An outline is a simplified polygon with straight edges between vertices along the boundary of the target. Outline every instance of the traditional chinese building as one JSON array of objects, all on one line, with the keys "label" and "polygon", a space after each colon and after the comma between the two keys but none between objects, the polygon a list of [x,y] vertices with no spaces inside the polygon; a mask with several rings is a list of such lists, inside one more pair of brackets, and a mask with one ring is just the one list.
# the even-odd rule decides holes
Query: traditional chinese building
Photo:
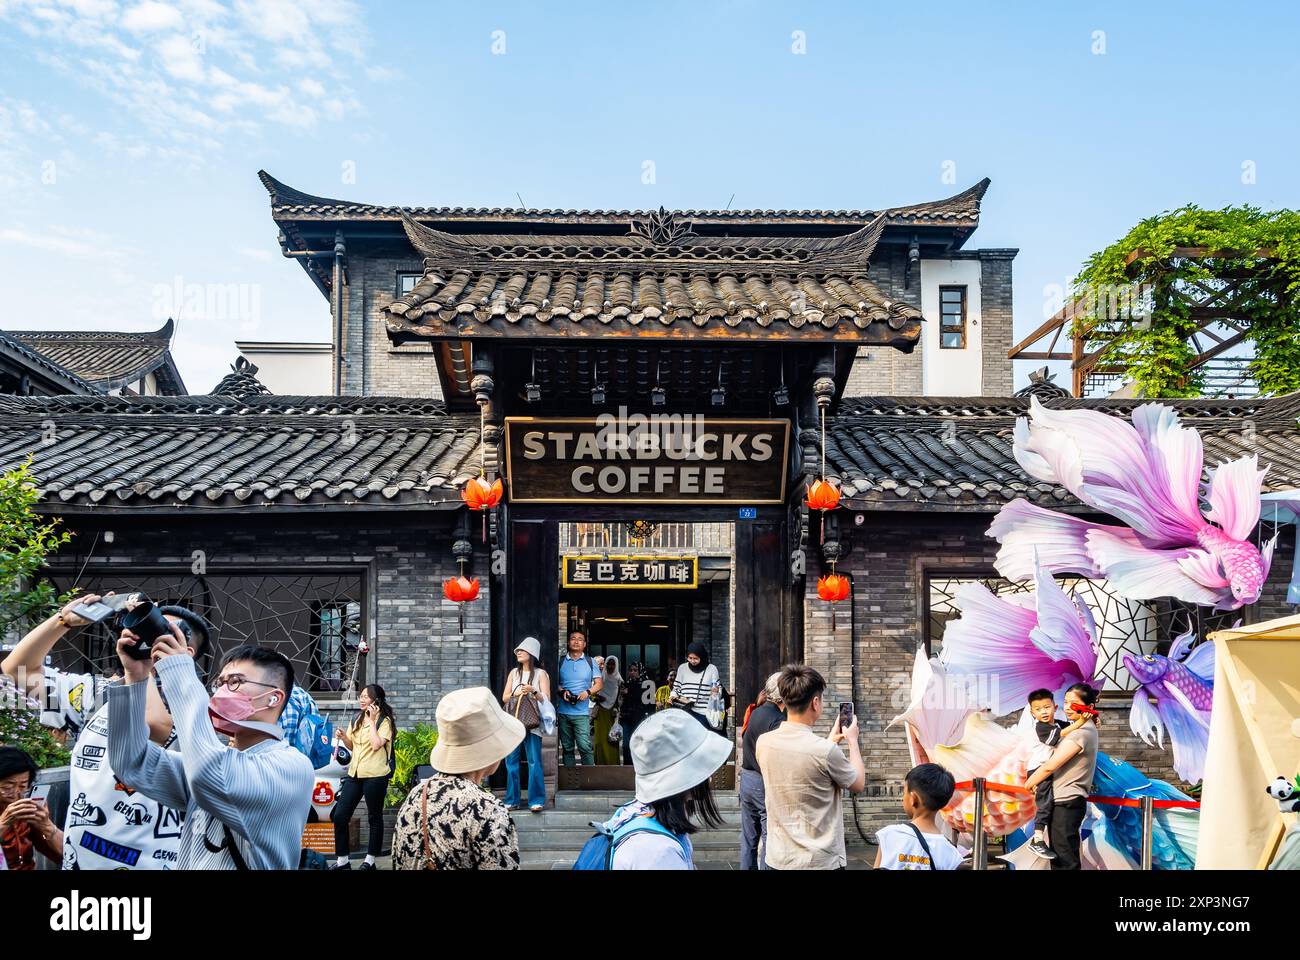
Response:
[{"label": "traditional chinese building", "polygon": [[[830,699],[857,703],[874,790],[889,795],[909,765],[903,736],[884,727],[903,707],[916,648],[938,649],[959,583],[975,578],[1007,592],[1024,586],[998,581],[985,529],[999,506],[1019,495],[1079,512],[1067,493],[1029,478],[1013,458],[1011,432],[1032,391],[1050,405],[1084,405],[1126,415],[1134,402],[1073,400],[1041,376],[1020,396],[1011,396],[1011,251],[970,249],[987,181],[946,200],[864,211],[581,211],[378,206],[306,195],[262,174],[285,257],[297,261],[327,303],[332,325],[329,396],[271,395],[244,361],[208,396],[0,398],[0,468],[32,457],[47,509],[77,534],[50,570],[60,587],[138,589],[201,609],[221,627],[221,647],[252,638],[284,649],[321,703],[347,706],[361,681],[382,682],[405,723],[431,719],[442,692],[475,683],[501,687],[516,643],[540,636],[552,671],[569,628],[586,629],[594,650],[646,663],[661,679],[693,639],[708,644],[742,712],[769,673],[791,659],[816,665],[831,681]],[[1208,462],[1258,451],[1272,490],[1300,486],[1299,397],[1174,402],[1204,437]],[[1193,611],[1121,600],[1100,584],[1074,583],[1105,616],[1114,691],[1126,689],[1119,649],[1155,650]],[[1241,613],[1250,621],[1281,614],[1294,540],[1284,532],[1264,599]],[[842,508],[824,517],[803,505],[806,481],[823,472],[843,482]],[[504,481],[503,501],[483,512],[466,509],[460,490],[477,476]],[[833,607],[817,597],[816,579],[833,568],[851,580],[851,596]],[[105,663],[111,651],[106,638],[86,634],[59,655]],[[1139,756],[1124,715],[1112,716],[1104,739],[1120,756]],[[443,581],[459,573],[479,580],[478,598],[459,605],[443,597]],[[1138,766],[1168,771],[1168,758],[1147,751]]]}]

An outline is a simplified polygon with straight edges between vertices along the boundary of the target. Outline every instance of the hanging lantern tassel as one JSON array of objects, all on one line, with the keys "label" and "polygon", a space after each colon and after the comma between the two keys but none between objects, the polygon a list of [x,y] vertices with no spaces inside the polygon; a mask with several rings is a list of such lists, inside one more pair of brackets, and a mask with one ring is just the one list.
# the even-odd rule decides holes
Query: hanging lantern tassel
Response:
[{"label": "hanging lantern tassel", "polygon": [[461,560],[462,572],[459,576],[444,581],[444,597],[458,604],[459,631],[463,634],[465,629],[464,613],[465,603],[475,601],[479,595],[480,586],[478,578],[466,578],[463,573],[464,560]]},{"label": "hanging lantern tassel", "polygon": [[837,574],[832,562],[832,573],[819,578],[817,587],[819,598],[831,603],[832,623],[832,631],[837,630],[835,602],[846,599],[850,594],[851,583],[847,577]]}]

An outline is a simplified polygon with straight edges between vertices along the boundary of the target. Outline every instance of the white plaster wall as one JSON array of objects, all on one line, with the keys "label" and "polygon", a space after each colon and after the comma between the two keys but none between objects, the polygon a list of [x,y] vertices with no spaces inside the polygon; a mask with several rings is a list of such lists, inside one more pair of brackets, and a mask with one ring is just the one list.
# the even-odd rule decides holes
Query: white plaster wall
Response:
[{"label": "white plaster wall", "polygon": [[285,396],[319,396],[332,394],[331,367],[331,349],[329,345],[305,345],[297,349],[250,343],[236,344],[243,356],[258,367],[257,377],[273,394]]},{"label": "white plaster wall", "polygon": [[[980,283],[981,267],[979,260],[922,260],[920,269],[922,309],[925,319],[920,347],[923,363],[923,391],[926,396],[982,396],[982,339]],[[939,301],[939,287],[963,284],[967,289],[967,336],[965,349],[941,349],[939,333],[940,310]]]}]

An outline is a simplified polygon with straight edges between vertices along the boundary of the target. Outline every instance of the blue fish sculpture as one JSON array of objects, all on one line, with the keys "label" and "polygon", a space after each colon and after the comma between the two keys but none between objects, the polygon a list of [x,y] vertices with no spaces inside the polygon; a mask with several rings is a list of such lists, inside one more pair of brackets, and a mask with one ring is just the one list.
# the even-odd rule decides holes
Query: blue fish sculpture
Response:
[{"label": "blue fish sculpture", "polygon": [[[1191,870],[1195,865],[1199,827],[1199,811],[1175,808],[1162,808],[1155,811],[1152,829],[1152,868],[1159,870]],[[1162,780],[1148,777],[1126,762],[1098,750],[1093,792],[1100,796],[1134,799],[1150,796],[1157,800],[1191,800],[1188,795]],[[1109,804],[1099,804],[1094,807],[1107,822],[1103,840],[1126,853],[1134,863],[1141,862],[1142,818],[1140,809]]]},{"label": "blue fish sculpture", "polygon": [[1194,634],[1190,632],[1176,638],[1167,656],[1151,654],[1140,657],[1125,655],[1123,660],[1130,674],[1140,685],[1135,694],[1130,715],[1132,732],[1149,745],[1163,748],[1166,733],[1172,746],[1175,770],[1184,781],[1195,784],[1203,778],[1208,741],[1213,692],[1215,654],[1213,642],[1206,642],[1192,649]]}]

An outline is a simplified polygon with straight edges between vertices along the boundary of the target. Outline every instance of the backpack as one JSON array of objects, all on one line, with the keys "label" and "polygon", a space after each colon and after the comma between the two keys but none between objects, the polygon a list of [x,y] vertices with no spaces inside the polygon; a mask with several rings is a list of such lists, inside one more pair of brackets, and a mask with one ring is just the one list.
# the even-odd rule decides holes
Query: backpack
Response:
[{"label": "backpack", "polygon": [[332,723],[321,714],[313,698],[304,690],[296,685],[290,697],[299,699],[302,707],[297,726],[285,737],[291,744],[310,759],[314,769],[318,769],[330,763],[333,757],[334,728]]},{"label": "backpack", "polygon": [[681,845],[684,853],[689,857],[690,852],[683,838],[669,830],[652,817],[635,817],[612,832],[603,824],[592,821],[591,824],[597,832],[584,844],[572,868],[576,871],[597,870],[611,870],[615,851],[626,838],[637,832],[651,831],[671,837]]}]

